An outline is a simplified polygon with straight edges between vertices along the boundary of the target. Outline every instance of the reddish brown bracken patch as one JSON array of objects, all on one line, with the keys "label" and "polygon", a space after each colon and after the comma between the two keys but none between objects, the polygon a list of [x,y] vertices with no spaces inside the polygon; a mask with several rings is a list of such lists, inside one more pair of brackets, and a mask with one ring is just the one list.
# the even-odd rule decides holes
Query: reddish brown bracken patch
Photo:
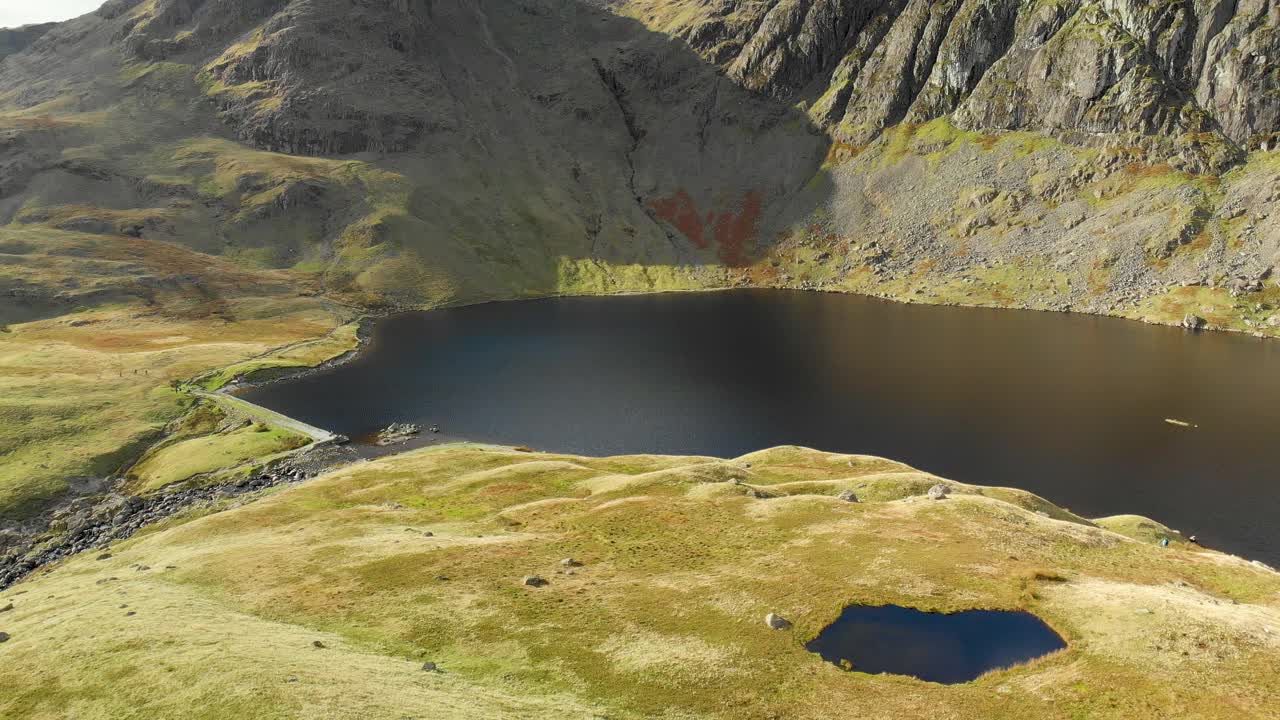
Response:
[{"label": "reddish brown bracken patch", "polygon": [[[681,189],[669,197],[652,200],[648,203],[657,216],[674,227],[699,248],[707,249],[714,241],[720,259],[728,266],[740,267],[746,264],[745,251],[749,244],[755,237],[762,208],[762,199],[757,191],[746,191],[739,205],[721,212],[710,211],[702,218],[693,199],[685,190]],[[711,237],[709,242],[707,235],[709,227]]]},{"label": "reddish brown bracken patch", "polygon": [[683,188],[669,198],[651,200],[649,204],[658,217],[670,224],[698,247],[706,250],[708,246],[703,230],[703,222],[698,213],[694,201]]}]

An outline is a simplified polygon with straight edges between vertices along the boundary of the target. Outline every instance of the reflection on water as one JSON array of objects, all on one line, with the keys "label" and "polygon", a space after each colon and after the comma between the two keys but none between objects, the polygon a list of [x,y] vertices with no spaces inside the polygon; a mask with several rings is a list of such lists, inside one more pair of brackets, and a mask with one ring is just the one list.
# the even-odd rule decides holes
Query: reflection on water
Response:
[{"label": "reflection on water", "polygon": [[843,611],[840,617],[806,645],[807,649],[844,668],[860,672],[910,675],[926,681],[950,684],[970,681],[991,670],[1011,667],[1067,647],[1061,637],[1034,615],[1024,612],[974,610],[950,614],[927,613],[898,606],[851,606]]}]

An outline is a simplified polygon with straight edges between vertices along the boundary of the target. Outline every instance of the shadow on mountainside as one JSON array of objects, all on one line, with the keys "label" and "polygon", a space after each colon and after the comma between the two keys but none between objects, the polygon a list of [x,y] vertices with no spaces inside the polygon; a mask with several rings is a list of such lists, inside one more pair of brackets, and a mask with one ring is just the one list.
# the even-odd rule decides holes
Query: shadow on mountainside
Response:
[{"label": "shadow on mountainside", "polygon": [[820,167],[830,142],[799,109],[741,89],[681,42],[588,1],[564,0],[410,2],[400,8],[356,8],[340,3],[202,1],[149,6],[120,3],[53,29],[25,51],[0,62],[0,124],[9,128],[0,212],[12,233],[31,228],[168,241],[255,267],[322,271],[328,290],[374,304],[412,305],[553,294],[704,286],[724,282],[719,267],[743,265],[782,226],[822,201],[783,211]]},{"label": "shadow on mountainside", "polygon": [[558,0],[538,3],[458,4],[451,15],[437,10],[430,46],[452,104],[440,132],[426,132],[415,150],[378,161],[412,179],[411,221],[393,233],[400,252],[420,259],[423,266],[444,269],[464,296],[542,295],[574,289],[574,274],[590,276],[581,289],[638,289],[662,276],[661,270],[642,278],[615,276],[613,268],[636,267],[682,269],[740,265],[785,222],[782,207],[813,176],[826,154],[829,140],[797,108],[742,90],[680,41],[651,31],[638,22],[580,2]]}]

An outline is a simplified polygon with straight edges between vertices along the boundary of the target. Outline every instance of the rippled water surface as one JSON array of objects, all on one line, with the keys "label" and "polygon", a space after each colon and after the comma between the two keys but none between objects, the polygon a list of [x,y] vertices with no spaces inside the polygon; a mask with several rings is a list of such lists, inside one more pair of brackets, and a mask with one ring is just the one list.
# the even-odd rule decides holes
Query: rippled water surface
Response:
[{"label": "rippled water surface", "polygon": [[[369,347],[349,364],[246,392],[245,397],[327,429],[359,438],[395,420],[439,424],[443,433],[419,441],[464,438],[586,454],[671,453],[729,457],[784,443],[887,456],[959,481],[1026,488],[1089,517],[1130,512],[1152,516],[1218,547],[1276,564],[1280,561],[1280,343],[1241,336],[1183,330],[1089,316],[902,305],[849,295],[756,290],[715,293],[526,301],[399,315],[378,321]],[[1192,422],[1196,428],[1169,424],[1166,418]]]}]

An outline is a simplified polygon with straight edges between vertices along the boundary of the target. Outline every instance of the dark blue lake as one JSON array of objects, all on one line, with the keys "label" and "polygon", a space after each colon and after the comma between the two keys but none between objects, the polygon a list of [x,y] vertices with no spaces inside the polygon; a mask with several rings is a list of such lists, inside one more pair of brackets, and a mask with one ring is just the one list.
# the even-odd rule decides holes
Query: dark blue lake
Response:
[{"label": "dark blue lake", "polygon": [[1040,619],[1026,612],[975,610],[949,614],[929,613],[897,606],[852,606],[805,647],[828,661],[852,671],[875,674],[888,673],[913,676],[922,680],[946,684],[968,682],[991,670],[1011,667],[1067,647],[1065,642]]},{"label": "dark blue lake", "polygon": [[1280,434],[1280,342],[1080,315],[907,305],[850,295],[751,290],[729,292],[506,302],[392,316],[375,321],[369,345],[349,363],[250,390],[243,397],[323,428],[359,439],[393,422],[439,423],[440,435],[424,434],[416,444],[464,439],[594,455],[637,453],[696,454],[729,458],[782,443],[888,457],[958,481],[1025,488],[1088,517],[1125,513],[1145,514],[1222,549],[1280,565],[1280,493],[1274,490]]}]

